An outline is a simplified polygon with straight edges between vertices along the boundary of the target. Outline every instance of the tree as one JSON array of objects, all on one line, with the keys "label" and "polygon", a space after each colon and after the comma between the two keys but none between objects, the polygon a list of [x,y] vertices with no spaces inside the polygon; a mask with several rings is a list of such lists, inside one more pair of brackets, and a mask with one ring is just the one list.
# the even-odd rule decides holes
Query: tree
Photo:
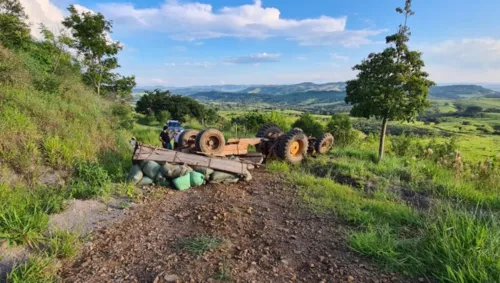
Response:
[{"label": "tree", "polygon": [[326,127],[326,131],[330,133],[334,136],[335,140],[335,144],[339,146],[346,146],[351,144],[355,142],[358,136],[357,132],[353,129],[352,124],[348,115],[344,114],[334,114],[331,119],[328,123]]},{"label": "tree", "polygon": [[306,135],[315,137],[319,137],[318,138],[322,135],[324,130],[322,125],[317,121],[316,121],[312,115],[308,113],[303,113],[300,118],[293,123],[292,127],[302,129]]},{"label": "tree", "polygon": [[30,31],[29,27],[26,22],[28,19],[21,4],[18,0],[0,0],[0,43],[7,47],[12,48],[20,48],[24,46],[26,42],[30,40]]},{"label": "tree", "polygon": [[63,20],[63,25],[71,31],[73,38],[70,46],[77,50],[78,54],[82,59],[82,64],[84,67],[83,81],[93,87],[97,94],[101,96],[103,87],[106,91],[103,94],[111,93],[123,96],[123,91],[131,90],[135,84],[135,77],[120,78],[119,74],[110,72],[119,67],[118,61],[116,56],[123,47],[119,42],[113,42],[109,37],[112,27],[112,23],[106,20],[101,13],[85,12],[80,12],[72,4],[68,9],[70,15]]},{"label": "tree", "polygon": [[148,115],[156,115],[162,111],[168,111],[173,119],[185,122],[188,116],[199,120],[200,121],[204,118],[205,112],[205,107],[196,101],[188,97],[180,95],[172,95],[169,90],[163,91],[157,90],[151,91],[147,91],[139,100],[136,105],[136,112]]},{"label": "tree", "polygon": [[409,17],[415,15],[411,7],[411,0],[405,0],[405,8],[397,8],[396,12],[404,16],[404,23],[400,25],[398,31],[394,34],[386,37],[386,43],[391,45],[379,53],[372,53],[359,64],[354,66],[353,70],[358,71],[356,79],[348,81],[346,87],[346,95],[345,102],[353,105],[351,112],[352,116],[368,118],[375,117],[382,120],[380,135],[379,158],[382,159],[384,155],[384,148],[387,125],[388,120],[403,121],[412,121],[431,104],[427,100],[429,89],[435,83],[427,79],[428,74],[422,70],[424,63],[421,57],[421,53],[417,51],[410,51],[407,45],[411,34],[407,25]]}]

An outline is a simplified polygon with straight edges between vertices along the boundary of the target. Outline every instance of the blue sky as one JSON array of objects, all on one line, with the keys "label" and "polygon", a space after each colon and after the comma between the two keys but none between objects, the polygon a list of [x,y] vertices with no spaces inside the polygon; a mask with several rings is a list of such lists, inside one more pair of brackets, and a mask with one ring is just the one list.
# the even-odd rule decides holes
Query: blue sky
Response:
[{"label": "blue sky", "polygon": [[[70,4],[77,4],[80,8],[102,13],[114,23],[113,40],[118,40],[126,46],[119,56],[121,67],[120,72],[127,75],[135,74],[139,85],[159,85],[178,86],[220,84],[288,84],[309,81],[321,83],[347,80],[355,75],[350,68],[371,53],[385,48],[384,37],[394,32],[403,18],[394,11],[396,7],[404,5],[404,0],[199,0],[145,0],[98,0],[21,0],[33,22],[43,22],[56,29],[58,21],[66,14],[65,8]],[[432,79],[439,83],[500,83],[500,24],[498,16],[500,0],[414,0],[413,8],[416,13],[408,22],[412,31],[411,47],[423,52],[423,56]]]}]

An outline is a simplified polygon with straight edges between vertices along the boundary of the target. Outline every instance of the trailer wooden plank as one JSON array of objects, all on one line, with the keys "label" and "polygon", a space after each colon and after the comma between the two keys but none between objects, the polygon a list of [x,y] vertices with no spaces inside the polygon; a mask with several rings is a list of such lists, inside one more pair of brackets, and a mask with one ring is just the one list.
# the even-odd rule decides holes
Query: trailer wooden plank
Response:
[{"label": "trailer wooden plank", "polygon": [[199,166],[211,168],[217,170],[239,174],[251,178],[248,165],[250,165],[240,160],[223,159],[198,155],[196,154],[186,153],[145,145],[138,145],[134,151],[133,160],[136,161],[143,161],[148,160],[162,163],[166,162],[171,163],[185,164],[193,166]]}]

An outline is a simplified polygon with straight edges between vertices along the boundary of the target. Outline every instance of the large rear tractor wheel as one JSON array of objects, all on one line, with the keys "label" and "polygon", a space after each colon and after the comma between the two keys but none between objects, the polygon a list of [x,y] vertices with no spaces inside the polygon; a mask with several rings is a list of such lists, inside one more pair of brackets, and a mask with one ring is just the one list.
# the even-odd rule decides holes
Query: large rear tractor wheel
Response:
[{"label": "large rear tractor wheel", "polygon": [[[256,137],[259,138],[264,138],[268,139],[272,141],[276,141],[280,138],[279,137],[283,135],[283,133],[280,127],[274,124],[267,124],[269,125],[265,125],[258,130]],[[255,145],[256,150],[266,156],[270,154],[271,150],[272,143],[268,142],[265,142]]]},{"label": "large rear tractor wheel", "polygon": [[281,135],[283,134],[283,133],[280,127],[274,124],[267,124],[269,125],[265,125],[258,130],[256,137],[263,138],[269,138],[267,139],[277,138]]},{"label": "large rear tractor wheel", "polygon": [[195,143],[196,145],[196,149],[206,154],[220,155],[223,153],[225,145],[225,139],[223,134],[219,130],[213,129],[209,129],[201,132],[197,135]]},{"label": "large rear tractor wheel", "polygon": [[184,148],[194,148],[195,146],[196,137],[199,133],[199,131],[197,130],[186,130],[182,132],[179,137],[179,147]]},{"label": "large rear tractor wheel", "polygon": [[315,143],[315,144],[314,148],[317,154],[324,154],[331,150],[332,146],[333,148],[334,141],[334,137],[329,133],[324,133],[321,138],[318,139]]},{"label": "large rear tractor wheel", "polygon": [[278,146],[278,156],[284,160],[293,163],[297,163],[302,161],[305,157],[307,153],[308,147],[308,140],[306,136],[302,133],[290,133],[285,136],[281,138],[280,144]]}]

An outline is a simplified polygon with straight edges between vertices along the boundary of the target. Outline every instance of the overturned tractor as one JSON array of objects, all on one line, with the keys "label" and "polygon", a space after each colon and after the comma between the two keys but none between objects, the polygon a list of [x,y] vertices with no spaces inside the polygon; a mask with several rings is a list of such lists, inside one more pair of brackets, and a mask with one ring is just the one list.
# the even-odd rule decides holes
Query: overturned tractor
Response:
[{"label": "overturned tractor", "polygon": [[203,154],[209,156],[252,156],[248,152],[248,146],[252,145],[256,147],[258,153],[266,159],[273,155],[283,160],[293,163],[301,162],[308,155],[324,154],[332,148],[334,141],[332,134],[326,133],[319,138],[313,137],[308,137],[300,128],[295,128],[286,133],[281,130],[277,125],[271,124],[262,127],[258,132],[255,138],[231,138],[226,141],[223,133],[215,129],[209,129],[201,131],[191,130],[184,131],[179,138],[180,151],[188,153],[194,153]]}]

